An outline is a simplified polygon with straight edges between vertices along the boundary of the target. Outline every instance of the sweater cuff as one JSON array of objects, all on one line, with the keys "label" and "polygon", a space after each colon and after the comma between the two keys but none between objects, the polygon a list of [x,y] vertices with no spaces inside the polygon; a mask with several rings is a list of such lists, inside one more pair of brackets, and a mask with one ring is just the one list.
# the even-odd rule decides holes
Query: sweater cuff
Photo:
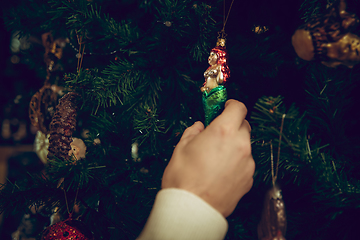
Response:
[{"label": "sweater cuff", "polygon": [[213,207],[196,195],[181,189],[169,188],[158,191],[151,213],[143,230],[138,239],[139,240],[146,240],[150,239],[165,240],[195,239],[198,240],[202,239],[207,240],[217,240],[222,239],[225,237],[228,227],[226,219],[216,210]]}]

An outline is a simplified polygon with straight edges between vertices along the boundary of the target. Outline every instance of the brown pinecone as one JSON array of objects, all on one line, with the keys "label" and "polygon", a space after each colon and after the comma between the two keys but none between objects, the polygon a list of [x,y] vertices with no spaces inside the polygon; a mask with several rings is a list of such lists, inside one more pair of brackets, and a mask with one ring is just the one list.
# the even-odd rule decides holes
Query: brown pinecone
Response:
[{"label": "brown pinecone", "polygon": [[54,156],[65,161],[68,161],[70,157],[68,153],[71,149],[70,143],[72,142],[72,135],[75,130],[76,126],[77,106],[80,95],[74,92],[69,92],[60,99],[58,104],[56,107],[56,111],[53,116],[52,120],[50,124],[50,132],[48,154],[48,159],[53,159]]}]

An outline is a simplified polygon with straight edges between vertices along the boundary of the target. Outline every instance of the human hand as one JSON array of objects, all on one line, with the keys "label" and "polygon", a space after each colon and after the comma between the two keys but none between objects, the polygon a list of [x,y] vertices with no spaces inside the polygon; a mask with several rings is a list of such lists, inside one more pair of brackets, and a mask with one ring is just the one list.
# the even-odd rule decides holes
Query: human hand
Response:
[{"label": "human hand", "polygon": [[186,129],[181,138],[174,151],[171,159],[164,172],[162,180],[162,188],[179,188],[193,193],[204,200],[217,210],[225,217],[229,216],[234,210],[240,199],[251,189],[253,182],[253,176],[255,169],[255,163],[251,154],[250,134],[251,128],[248,122],[245,118],[247,111],[245,105],[235,100],[227,100],[224,111],[215,119],[210,124],[205,130],[202,122],[197,122],[192,126]]}]

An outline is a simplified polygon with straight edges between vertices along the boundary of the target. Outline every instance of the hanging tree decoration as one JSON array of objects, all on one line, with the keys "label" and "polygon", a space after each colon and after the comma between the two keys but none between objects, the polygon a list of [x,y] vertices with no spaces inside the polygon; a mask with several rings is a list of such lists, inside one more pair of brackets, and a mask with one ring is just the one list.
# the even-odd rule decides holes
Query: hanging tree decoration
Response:
[{"label": "hanging tree decoration", "polygon": [[[57,158],[63,161],[70,161],[75,164],[78,159],[85,158],[86,147],[83,141],[78,138],[73,138],[73,134],[76,128],[78,107],[80,100],[80,94],[73,92],[69,92],[60,99],[50,125],[48,156],[49,159]],[[77,197],[79,189],[79,185],[77,191],[72,212],[70,212],[68,207],[66,193],[64,186],[64,176],[58,180],[57,188],[60,188],[64,191],[66,204],[69,217],[63,221],[59,221],[62,217],[56,209],[52,217],[52,222],[55,222],[44,230],[41,236],[41,240],[65,240],[69,239],[90,240],[94,240],[92,233],[84,223],[78,220],[81,215],[74,220],[73,215],[74,211],[78,213],[81,206],[77,203]],[[78,72],[79,74],[82,62],[83,51],[78,61]]]},{"label": "hanging tree decoration", "polygon": [[66,191],[63,188],[65,199],[67,211],[69,216],[66,220],[60,221],[61,216],[52,216],[54,217],[58,217],[59,219],[45,229],[44,230],[41,235],[41,240],[67,240],[71,239],[82,240],[92,240],[94,239],[93,235],[91,231],[85,223],[78,219],[83,215],[80,215],[76,218],[73,217],[75,210],[75,212],[79,211],[79,206],[77,203],[77,199],[79,187],[77,189],[73,207],[71,213],[69,209]]},{"label": "hanging tree decoration", "polygon": [[35,138],[34,144],[34,148],[35,152],[41,161],[45,164],[47,163],[47,159],[49,143],[49,134],[45,134],[40,131],[37,131]]},{"label": "hanging tree decoration", "polygon": [[[66,40],[62,38],[54,39],[50,31],[46,33],[42,34],[42,37],[41,35],[43,46],[45,47],[44,60],[45,63],[47,67],[47,73],[52,72],[57,69],[55,69],[56,61],[62,58],[63,52],[63,48],[64,48],[66,44]],[[50,74],[48,74],[49,78]]]},{"label": "hanging tree decoration", "polygon": [[52,90],[51,85],[46,81],[44,85],[31,99],[29,109],[29,115],[32,125],[36,127],[40,131],[47,136],[49,130],[48,125],[52,117],[58,98],[58,94]]},{"label": "hanging tree decoration", "polygon": [[[71,239],[82,240],[94,240],[93,234],[87,225],[83,222],[78,219],[83,215],[73,218],[74,210],[80,206],[76,204],[77,198],[77,193],[76,195],[72,212],[70,212],[67,205],[67,210],[69,215],[67,219],[61,220],[62,216],[56,212],[51,216],[51,225],[44,229],[41,235],[41,240],[67,240]],[[66,193],[64,189],[65,199],[67,204]]]},{"label": "hanging tree decoration", "polygon": [[359,20],[357,16],[346,11],[347,4],[345,0],[336,0],[328,9],[325,14],[320,14],[310,18],[308,22],[298,28],[292,36],[292,44],[298,56],[303,59],[309,61],[318,61],[329,67],[335,67],[342,65],[352,68],[352,67],[360,62],[360,37],[353,33],[359,22]]},{"label": "hanging tree decoration", "polygon": [[228,54],[226,48],[226,39],[225,26],[234,0],[232,2],[229,10],[225,20],[225,0],[224,1],[224,14],[223,29],[219,33],[216,45],[211,51],[208,60],[209,65],[210,65],[204,73],[205,82],[204,83],[200,90],[203,94],[202,99],[205,115],[205,126],[209,125],[211,121],[219,115],[223,109],[226,101],[227,101],[227,91],[224,85],[230,76],[230,70],[228,66]]},{"label": "hanging tree decoration", "polygon": [[63,221],[61,221],[50,226],[46,228],[44,232],[42,233],[41,240],[66,240],[70,239],[83,240],[92,240],[93,238],[92,234],[85,224],[79,221],[75,220],[70,217],[69,218]]},{"label": "hanging tree decoration", "polygon": [[273,148],[272,141],[270,141],[270,149],[271,153],[270,158],[271,162],[272,184],[271,189],[267,192],[265,196],[263,210],[260,221],[257,228],[258,236],[258,240],[286,240],[285,237],[287,225],[285,206],[280,187],[276,182],[277,178],[280,159],[280,154],[282,133],[283,129],[284,121],[286,114],[283,114],[282,119],[279,136],[279,141],[277,157],[276,166],[274,166]]},{"label": "hanging tree decoration", "polygon": [[[73,138],[72,135],[76,128],[76,121],[78,106],[80,98],[79,94],[75,92],[69,92],[60,99],[58,104],[56,107],[56,111],[54,115],[50,124],[50,130],[48,154],[48,158],[51,159],[55,157],[62,160],[67,161],[71,160],[72,157],[75,157],[75,160],[79,160],[81,158],[85,158],[86,147],[82,140]],[[85,46],[82,41],[82,36],[77,35],[80,47],[79,50],[80,58],[78,58],[77,67],[78,74],[80,71],[82,64]]]},{"label": "hanging tree decoration", "polygon": [[273,187],[266,193],[261,220],[258,226],[258,240],[285,240],[286,226],[287,228],[286,215],[284,201],[282,195],[281,190],[277,185],[273,185]]},{"label": "hanging tree decoration", "polygon": [[71,149],[68,153],[68,155],[73,157],[76,159],[74,159],[75,161],[85,157],[86,150],[86,146],[82,139],[76,138],[72,138],[73,140],[70,144]]},{"label": "hanging tree decoration", "polygon": [[50,83],[50,78],[51,74],[55,69],[55,65],[56,61],[62,58],[63,48],[66,44],[64,39],[57,39],[55,40],[50,32],[42,34],[42,43],[45,49],[44,57],[44,61],[46,66],[47,75],[43,87],[36,93],[32,96],[29,107],[29,115],[31,123],[35,127],[44,134],[47,135],[49,131],[48,126],[55,111],[55,107],[57,103],[58,97],[62,94],[62,90],[60,87]]},{"label": "hanging tree decoration", "polygon": [[60,99],[59,103],[56,107],[56,111],[50,124],[49,151],[48,158],[56,157],[65,161],[69,161],[70,159],[69,153],[72,149],[71,144],[73,140],[72,135],[75,130],[76,126],[76,119],[79,99],[80,95],[74,92],[69,92]]}]

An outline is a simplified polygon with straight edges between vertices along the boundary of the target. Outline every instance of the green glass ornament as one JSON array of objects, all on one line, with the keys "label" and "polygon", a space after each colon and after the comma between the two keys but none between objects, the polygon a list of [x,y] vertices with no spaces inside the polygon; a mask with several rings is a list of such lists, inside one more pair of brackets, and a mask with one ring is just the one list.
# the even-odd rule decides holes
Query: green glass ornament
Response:
[{"label": "green glass ornament", "polygon": [[226,89],[223,85],[217,86],[219,87],[214,88],[208,93],[205,91],[203,94],[202,100],[205,114],[205,126],[208,126],[212,120],[214,120],[222,111],[227,100],[227,93]]},{"label": "green glass ornament", "polygon": [[205,118],[204,125],[208,126],[212,120],[214,120],[222,111],[227,100],[227,92],[224,86],[227,80],[230,76],[230,70],[228,66],[228,54],[226,50],[224,38],[219,38],[215,47],[211,51],[209,55],[208,62],[210,66],[207,69],[204,74],[205,81],[201,90],[203,94],[202,100],[205,114]]}]

